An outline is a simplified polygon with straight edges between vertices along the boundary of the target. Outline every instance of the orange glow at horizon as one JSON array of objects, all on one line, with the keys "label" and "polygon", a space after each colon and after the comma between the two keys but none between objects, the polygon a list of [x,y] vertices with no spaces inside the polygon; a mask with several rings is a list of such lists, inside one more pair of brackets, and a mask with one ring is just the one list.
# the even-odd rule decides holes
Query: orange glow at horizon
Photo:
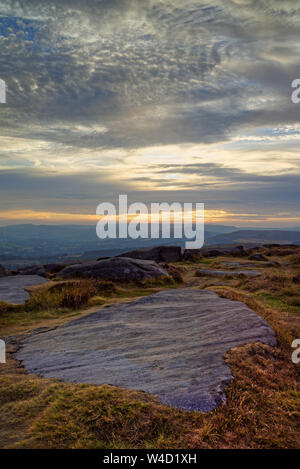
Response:
[{"label": "orange glow at horizon", "polygon": [[[60,212],[40,211],[21,209],[22,210],[0,211],[0,219],[9,221],[36,222],[44,223],[48,222],[55,223],[65,223],[72,222],[80,224],[81,223],[96,223],[103,217],[95,214],[89,214]],[[277,217],[273,215],[260,217],[258,213],[235,213],[224,210],[213,210],[207,209],[205,212],[205,222],[211,223],[230,222],[228,223],[239,222],[245,222],[258,224],[260,223],[265,224],[266,222],[273,223],[283,222],[300,223],[300,217],[284,216],[280,215]],[[147,214],[128,214],[128,221],[135,219],[143,223],[151,221],[151,213]],[[178,212],[171,215],[171,220],[178,221],[182,220],[182,214]],[[152,221],[158,221],[158,215],[152,215]],[[122,218],[117,215],[115,220],[121,220]],[[193,213],[193,219],[195,222],[195,213]]]}]

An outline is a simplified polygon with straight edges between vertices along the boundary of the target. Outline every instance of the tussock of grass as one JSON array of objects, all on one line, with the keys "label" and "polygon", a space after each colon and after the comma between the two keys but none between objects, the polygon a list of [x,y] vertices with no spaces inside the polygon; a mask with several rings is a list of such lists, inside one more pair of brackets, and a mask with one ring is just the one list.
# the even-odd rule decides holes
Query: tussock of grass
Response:
[{"label": "tussock of grass", "polygon": [[[300,448],[300,388],[297,367],[291,360],[291,342],[300,334],[300,318],[293,313],[299,311],[299,306],[291,303],[297,301],[297,286],[290,281],[296,272],[279,268],[266,271],[260,278],[222,279],[223,286],[209,286],[220,295],[230,299],[243,302],[267,320],[276,332],[278,345],[274,348],[261,344],[251,344],[228,351],[225,360],[230,366],[234,379],[226,390],[227,401],[212,413],[185,412],[162,405],[154,397],[144,393],[106,386],[97,386],[66,383],[27,375],[21,366],[11,358],[5,367],[0,365],[0,447],[33,448],[221,448]],[[124,287],[109,285],[103,286],[88,302],[100,295],[124,299],[148,294],[170,286],[167,281],[161,285],[128,285]],[[196,277],[192,264],[186,263],[182,269],[184,280],[192,281],[195,288],[204,287],[207,281]],[[56,295],[66,288],[57,286],[52,293]],[[11,316],[15,317],[20,315],[15,312]],[[34,314],[46,314],[42,311]]]},{"label": "tussock of grass", "polygon": [[300,252],[299,254],[293,255],[288,258],[288,262],[292,265],[296,267],[300,267]]},{"label": "tussock of grass", "polygon": [[200,258],[194,258],[196,259],[190,262],[192,262],[197,264],[210,265],[211,265],[215,263],[215,258],[210,258],[202,257]]},{"label": "tussock of grass", "polygon": [[245,279],[245,280],[241,286],[245,289],[251,292],[255,292],[261,290],[276,291],[291,287],[292,283],[292,272],[289,271],[283,272],[279,270],[272,269],[272,272],[265,272],[262,276],[258,277]]},{"label": "tussock of grass", "polygon": [[96,294],[97,290],[96,285],[90,280],[81,280],[77,282],[71,282],[55,285],[49,288],[43,288],[31,295],[30,299],[26,302],[25,309],[27,311],[39,311],[47,309],[52,309],[63,308],[76,310],[81,308],[87,304],[89,299]]},{"label": "tussock of grass", "polygon": [[185,417],[182,412],[174,410],[166,413],[166,407],[147,399],[139,393],[132,393],[107,386],[96,387],[90,386],[79,386],[75,387],[67,386],[60,388],[40,419],[34,423],[31,429],[31,437],[19,445],[23,447],[64,448],[133,448],[159,446],[159,441],[166,442],[175,436],[179,437]]},{"label": "tussock of grass", "polygon": [[154,278],[150,278],[140,283],[140,285],[144,287],[144,288],[159,287],[169,287],[174,288],[176,287],[178,282],[176,282],[176,280],[171,276],[167,275],[165,276]]},{"label": "tussock of grass", "polygon": [[23,306],[21,305],[15,305],[1,301],[0,302],[0,319],[2,315],[9,313],[19,312],[23,312]]},{"label": "tussock of grass", "polygon": [[38,383],[34,380],[28,380],[20,382],[15,383],[9,382],[4,386],[0,388],[0,403],[1,405],[19,400],[26,400],[31,398],[37,395],[39,390]]},{"label": "tussock of grass", "polygon": [[274,349],[262,344],[251,344],[231,351],[224,357],[229,364],[235,379],[226,391],[227,401],[225,405],[205,417],[201,425],[190,433],[188,448],[265,448],[271,449],[299,447],[299,428],[297,429],[300,414],[299,403],[300,396],[294,366],[287,354],[278,348]]},{"label": "tussock of grass", "polygon": [[178,284],[172,276],[166,276],[162,278],[150,280],[140,284],[134,282],[130,282],[125,286],[122,284],[118,285],[112,282],[93,279],[71,280],[55,282],[36,288],[30,289],[30,299],[23,305],[13,305],[8,303],[0,302],[0,328],[2,336],[9,335],[24,331],[31,327],[33,328],[43,326],[51,327],[51,322],[56,322],[73,318],[73,317],[98,306],[112,303],[117,300],[121,301],[151,294],[165,288],[176,288]]}]

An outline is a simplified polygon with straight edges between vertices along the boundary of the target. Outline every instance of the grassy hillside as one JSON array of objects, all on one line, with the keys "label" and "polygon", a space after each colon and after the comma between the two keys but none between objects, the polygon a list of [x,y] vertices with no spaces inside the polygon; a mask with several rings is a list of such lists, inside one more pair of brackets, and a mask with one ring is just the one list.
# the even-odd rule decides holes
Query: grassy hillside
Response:
[{"label": "grassy hillside", "polygon": [[283,244],[293,244],[300,245],[300,231],[292,231],[270,230],[239,230],[231,233],[226,233],[217,235],[209,239],[209,244],[249,244],[247,243],[266,244],[274,243]]}]

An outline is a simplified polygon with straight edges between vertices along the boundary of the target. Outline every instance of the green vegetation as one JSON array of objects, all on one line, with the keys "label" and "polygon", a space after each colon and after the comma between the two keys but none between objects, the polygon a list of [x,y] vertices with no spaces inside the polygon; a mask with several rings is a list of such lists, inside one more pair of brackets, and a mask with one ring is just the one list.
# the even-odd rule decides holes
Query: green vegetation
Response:
[{"label": "green vegetation", "polygon": [[264,291],[261,291],[253,295],[259,299],[265,304],[280,311],[285,312],[289,312],[293,314],[300,314],[299,305],[300,307],[300,293],[288,296],[268,292]]},{"label": "green vegetation", "polygon": [[82,313],[87,310],[90,312],[97,306],[106,305],[116,301],[125,301],[154,293],[164,288],[175,288],[179,285],[174,276],[166,276],[159,279],[151,279],[137,284],[132,282],[125,286],[121,284],[117,285],[113,282],[88,279],[74,280],[51,282],[38,288],[34,287],[30,289],[30,299],[23,305],[14,305],[3,302],[0,302],[0,329],[2,335],[9,335],[25,331],[29,328],[45,326],[55,326]]},{"label": "green vegetation", "polygon": [[[220,286],[220,278],[204,278],[195,276],[196,266],[191,263],[181,263],[181,272],[186,286],[193,288],[210,288],[223,297],[243,302],[267,320],[276,332],[278,344],[275,348],[260,344],[251,344],[229,351],[225,358],[231,368],[234,379],[226,391],[227,401],[212,413],[185,412],[162,405],[153,395],[109,386],[99,386],[65,383],[28,374],[10,354],[7,365],[0,367],[0,447],[13,448],[256,448],[298,448],[300,443],[299,429],[300,413],[300,391],[298,370],[291,360],[291,341],[300,334],[299,301],[299,287],[291,280],[300,273],[298,265],[286,268],[278,267],[263,269],[263,275],[256,278],[223,278]],[[118,301],[126,301],[167,288],[174,288],[173,282],[169,280],[161,284],[123,285],[78,281],[52,283],[46,288],[32,292],[31,299],[25,307],[10,306],[0,303],[0,327],[4,325],[8,335],[17,329],[21,332],[45,325],[52,327],[75,316],[86,314],[83,308],[102,303],[103,305]],[[9,353],[15,350],[14,346],[10,346]]]},{"label": "green vegetation", "polygon": [[268,270],[260,277],[253,279],[244,281],[239,287],[244,290],[251,292],[255,298],[259,299],[267,306],[269,306],[283,312],[283,313],[300,314],[300,291],[299,286],[292,281],[298,274],[292,269],[282,272],[280,266],[279,268]]}]

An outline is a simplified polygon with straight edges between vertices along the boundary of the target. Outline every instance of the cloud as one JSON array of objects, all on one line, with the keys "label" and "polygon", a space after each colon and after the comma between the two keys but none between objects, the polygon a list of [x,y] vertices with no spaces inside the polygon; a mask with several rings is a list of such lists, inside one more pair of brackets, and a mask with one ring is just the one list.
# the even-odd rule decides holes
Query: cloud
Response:
[{"label": "cloud", "polygon": [[[226,199],[231,204],[248,204],[253,199],[253,210],[264,204],[257,195],[274,197],[279,188],[289,194],[289,183],[295,189],[294,178],[298,179],[299,108],[290,102],[291,83],[300,73],[296,58],[299,54],[300,5],[293,1],[239,0],[192,0],[188,2],[149,0],[55,0],[50,3],[42,0],[2,1],[0,8],[0,63],[1,77],[7,83],[7,104],[0,107],[0,177],[3,182],[0,192],[12,209],[28,204],[27,208],[43,209],[59,203],[72,210],[77,203],[87,211],[89,201],[96,200],[97,184],[101,185],[101,198],[125,190],[140,194],[155,190],[157,195],[168,190],[171,198],[177,189],[179,195],[193,197],[202,185],[202,201],[213,201],[216,209]],[[287,207],[295,208],[292,195],[283,199]],[[295,130],[278,132],[278,128]],[[163,167],[166,157],[170,165]],[[150,162],[147,152],[154,156]]]}]

